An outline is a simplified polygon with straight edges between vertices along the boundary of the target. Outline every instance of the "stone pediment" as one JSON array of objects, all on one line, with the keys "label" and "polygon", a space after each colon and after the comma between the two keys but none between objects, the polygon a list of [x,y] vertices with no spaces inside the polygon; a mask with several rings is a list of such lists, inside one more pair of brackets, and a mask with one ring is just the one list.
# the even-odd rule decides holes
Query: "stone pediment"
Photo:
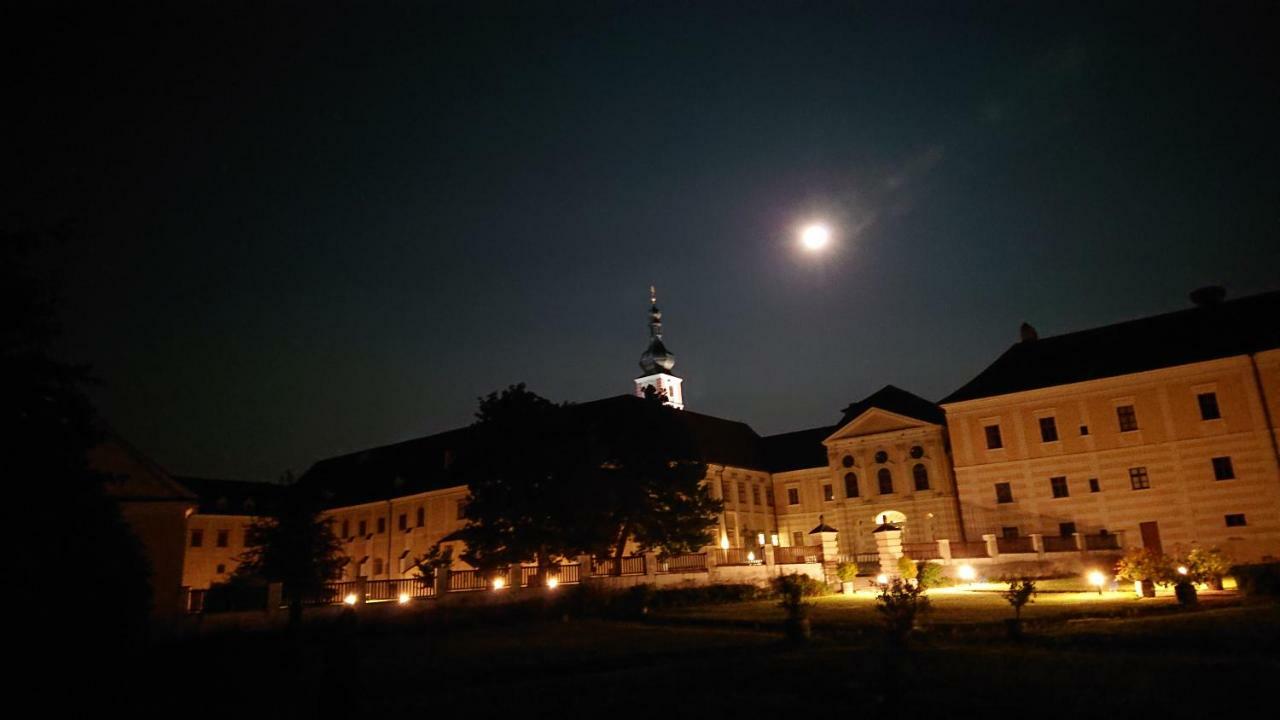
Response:
[{"label": "stone pediment", "polygon": [[830,442],[918,428],[933,427],[932,423],[909,417],[877,408],[871,408],[839,429],[823,442]]}]

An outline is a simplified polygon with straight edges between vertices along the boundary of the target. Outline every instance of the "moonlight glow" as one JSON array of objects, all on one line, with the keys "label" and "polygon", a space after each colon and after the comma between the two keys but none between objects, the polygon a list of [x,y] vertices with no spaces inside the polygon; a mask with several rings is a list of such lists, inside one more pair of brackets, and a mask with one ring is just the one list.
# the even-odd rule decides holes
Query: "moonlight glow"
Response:
[{"label": "moonlight glow", "polygon": [[827,246],[830,240],[830,231],[827,226],[820,224],[815,224],[805,227],[801,234],[801,242],[806,249],[812,251],[817,251]]}]

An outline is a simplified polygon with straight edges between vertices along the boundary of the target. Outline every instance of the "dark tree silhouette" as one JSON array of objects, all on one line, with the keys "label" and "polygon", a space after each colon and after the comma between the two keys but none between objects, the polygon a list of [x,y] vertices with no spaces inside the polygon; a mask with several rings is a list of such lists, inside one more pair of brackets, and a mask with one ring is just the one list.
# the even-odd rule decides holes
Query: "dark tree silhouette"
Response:
[{"label": "dark tree silhouette", "polygon": [[464,511],[467,524],[453,536],[467,544],[461,559],[486,571],[533,559],[541,569],[578,551],[573,526],[579,512],[578,495],[588,447],[567,406],[555,404],[517,384],[481,399],[470,445],[460,455],[455,469],[468,484],[469,494]]},{"label": "dark tree silhouette", "polygon": [[291,475],[287,473],[281,481],[288,486],[279,503],[268,516],[255,520],[246,533],[246,549],[241,557],[232,581],[243,582],[278,582],[283,584],[284,597],[290,607],[290,624],[297,624],[301,619],[304,600],[309,596],[322,590],[325,584],[339,577],[344,561],[341,543],[332,529],[331,520],[322,517],[320,507],[313,497],[295,484]]},{"label": "dark tree silhouette", "polygon": [[664,555],[696,551],[711,542],[711,532],[723,507],[721,502],[712,497],[704,481],[706,467],[698,458],[695,438],[676,413],[681,412],[663,404],[663,396],[647,392],[644,398],[600,428],[597,452],[603,454],[584,497],[594,521],[583,525],[596,531],[591,548],[614,557],[613,572],[621,573],[621,560],[630,542],[641,552],[655,550]]}]

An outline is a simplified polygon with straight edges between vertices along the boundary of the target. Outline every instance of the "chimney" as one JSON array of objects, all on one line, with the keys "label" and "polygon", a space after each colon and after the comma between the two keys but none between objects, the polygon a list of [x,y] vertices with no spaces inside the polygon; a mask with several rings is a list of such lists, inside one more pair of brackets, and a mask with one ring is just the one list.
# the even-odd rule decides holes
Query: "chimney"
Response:
[{"label": "chimney", "polygon": [[1020,328],[1020,342],[1030,342],[1038,339],[1038,334],[1034,327],[1025,321]]},{"label": "chimney", "polygon": [[1194,290],[1189,294],[1189,298],[1195,306],[1203,308],[1216,306],[1222,303],[1226,296],[1226,292],[1224,286],[1212,285],[1198,288]]}]

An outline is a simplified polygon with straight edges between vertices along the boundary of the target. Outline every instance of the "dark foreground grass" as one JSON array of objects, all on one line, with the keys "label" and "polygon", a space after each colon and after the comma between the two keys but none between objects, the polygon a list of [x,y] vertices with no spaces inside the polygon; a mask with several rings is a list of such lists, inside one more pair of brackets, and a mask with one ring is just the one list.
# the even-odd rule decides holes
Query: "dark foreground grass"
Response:
[{"label": "dark foreground grass", "polygon": [[138,667],[146,688],[123,703],[147,714],[272,717],[684,717],[832,715],[867,712],[936,711],[944,716],[1023,712],[1049,718],[1127,712],[1175,716],[1246,709],[1270,696],[1280,668],[1274,649],[1280,642],[1280,611],[1272,604],[1138,618],[1115,618],[1064,622],[1017,645],[994,636],[957,637],[930,632],[901,649],[869,633],[852,639],[823,634],[805,647],[788,646],[775,632],[745,629],[597,621],[531,621],[506,625],[377,628],[337,624],[313,626],[297,638],[276,634],[224,635],[161,647]]}]

